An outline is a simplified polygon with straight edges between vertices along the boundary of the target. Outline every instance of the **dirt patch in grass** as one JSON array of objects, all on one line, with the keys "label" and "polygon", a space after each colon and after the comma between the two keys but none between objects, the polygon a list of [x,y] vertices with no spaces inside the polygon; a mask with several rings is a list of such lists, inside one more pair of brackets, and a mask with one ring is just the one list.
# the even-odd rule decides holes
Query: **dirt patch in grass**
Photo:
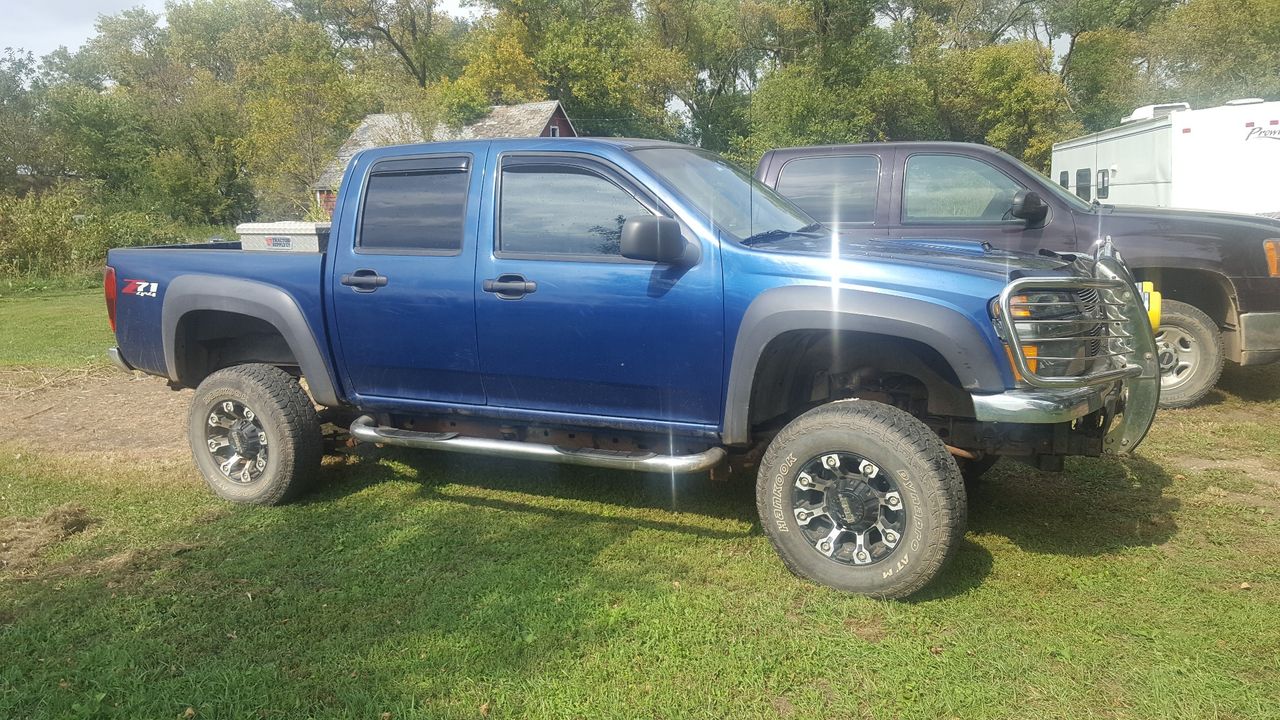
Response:
[{"label": "dirt patch in grass", "polygon": [[69,454],[92,455],[104,458],[138,458],[153,459],[179,457],[190,453],[184,436],[191,391],[171,391],[163,379],[111,370],[89,372],[10,370],[0,375],[0,403],[7,409],[0,417],[0,443],[10,442],[63,455]]},{"label": "dirt patch in grass", "polygon": [[0,519],[0,572],[22,572],[36,563],[48,547],[88,528],[94,521],[83,507],[71,503],[54,508],[38,519],[8,518]]},{"label": "dirt patch in grass", "polygon": [[861,639],[871,644],[878,644],[886,637],[887,631],[881,618],[874,617],[870,618],[847,618],[844,622],[845,629]]}]

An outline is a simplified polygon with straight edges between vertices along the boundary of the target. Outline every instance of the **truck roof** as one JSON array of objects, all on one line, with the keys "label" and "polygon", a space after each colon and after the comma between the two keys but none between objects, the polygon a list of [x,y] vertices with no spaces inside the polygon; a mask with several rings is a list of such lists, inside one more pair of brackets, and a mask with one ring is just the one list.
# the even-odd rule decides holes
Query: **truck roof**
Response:
[{"label": "truck roof", "polygon": [[987,145],[980,145],[976,142],[957,142],[938,140],[906,140],[887,142],[849,142],[838,145],[819,145],[792,147],[778,147],[765,153],[760,160],[760,167],[773,158],[784,159],[797,158],[797,156],[830,155],[837,154],[846,155],[859,150],[877,151],[902,149],[907,150],[943,152],[964,150],[965,154],[980,155],[1000,155],[1002,151]]},{"label": "truck roof", "polygon": [[522,137],[516,138],[512,137],[449,141],[383,146],[364,151],[382,154],[397,154],[401,151],[416,151],[430,148],[447,147],[451,150],[465,150],[469,148],[496,147],[500,149],[505,146],[516,145],[526,148],[530,141],[545,143],[549,149],[564,149],[576,147],[586,147],[632,149],[647,147],[665,147],[682,148],[691,146],[673,142],[653,139],[608,137],[542,137],[538,138]]},{"label": "truck roof", "polygon": [[994,155],[1002,153],[998,149],[985,145],[973,143],[948,141],[891,141],[887,142],[872,142],[779,148],[768,151],[765,156],[815,155],[835,151],[842,153],[857,149],[870,150],[895,149],[906,149],[926,151],[952,151],[963,149],[968,152]]}]

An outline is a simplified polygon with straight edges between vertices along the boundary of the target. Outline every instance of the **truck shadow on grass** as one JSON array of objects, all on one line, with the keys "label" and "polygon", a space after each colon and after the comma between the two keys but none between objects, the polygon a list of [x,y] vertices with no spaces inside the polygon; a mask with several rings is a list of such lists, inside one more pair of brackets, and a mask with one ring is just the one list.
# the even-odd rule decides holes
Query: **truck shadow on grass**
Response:
[{"label": "truck shadow on grass", "polygon": [[1074,556],[1106,555],[1126,547],[1159,545],[1169,540],[1178,530],[1173,516],[1180,506],[1179,500],[1164,495],[1173,480],[1162,467],[1140,455],[1124,458],[1080,458],[1068,460],[1065,472],[1057,474],[1043,473],[1011,460],[1003,460],[969,491],[969,531],[1004,536],[1026,551]]},{"label": "truck shadow on grass", "polygon": [[[397,466],[420,482],[414,497],[467,507],[475,511],[494,510],[541,517],[569,528],[582,523],[609,523],[621,534],[641,529],[677,533],[695,538],[739,541],[756,547],[770,567],[786,572],[763,536],[755,506],[753,481],[749,477],[713,482],[705,473],[672,477],[440,453],[429,453],[390,449],[363,449],[351,459],[336,482],[313,496],[310,502],[328,502],[390,480],[386,470]],[[963,539],[952,560],[927,590],[914,596],[912,601],[935,600],[959,595],[980,585],[993,567],[991,552],[971,540]],[[392,476],[403,481],[404,474]]]}]

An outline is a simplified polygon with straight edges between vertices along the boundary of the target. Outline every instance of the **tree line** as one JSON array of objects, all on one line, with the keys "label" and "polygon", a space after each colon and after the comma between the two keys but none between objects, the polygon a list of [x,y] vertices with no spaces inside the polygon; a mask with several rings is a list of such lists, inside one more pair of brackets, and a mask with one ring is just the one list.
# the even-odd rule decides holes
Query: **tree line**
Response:
[{"label": "tree line", "polygon": [[1280,0],[473,0],[474,19],[450,15],[434,0],[173,0],[161,16],[140,8],[98,18],[95,34],[78,50],[60,49],[41,58],[18,48],[5,49],[0,65],[0,223],[16,204],[51,193],[74,194],[98,213],[129,212],[187,224],[227,224],[253,218],[299,217],[313,211],[310,188],[359,119],[371,112],[412,112],[421,127],[465,123],[484,114],[489,105],[558,98],[581,133],[677,139],[728,154],[748,166],[772,146],[873,140],[947,139],[991,144],[1044,168],[1053,142],[1116,124],[1132,107],[1151,102],[1186,100],[1200,107],[1239,97],[1280,98]]}]

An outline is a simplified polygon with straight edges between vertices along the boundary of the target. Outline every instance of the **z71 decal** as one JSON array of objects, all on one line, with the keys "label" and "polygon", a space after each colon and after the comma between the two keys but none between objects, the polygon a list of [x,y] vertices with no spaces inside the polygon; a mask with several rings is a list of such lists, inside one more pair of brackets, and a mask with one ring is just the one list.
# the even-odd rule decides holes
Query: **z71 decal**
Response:
[{"label": "z71 decal", "polygon": [[156,297],[158,290],[158,283],[140,280],[125,279],[123,283],[122,293],[135,295],[141,297]]}]

